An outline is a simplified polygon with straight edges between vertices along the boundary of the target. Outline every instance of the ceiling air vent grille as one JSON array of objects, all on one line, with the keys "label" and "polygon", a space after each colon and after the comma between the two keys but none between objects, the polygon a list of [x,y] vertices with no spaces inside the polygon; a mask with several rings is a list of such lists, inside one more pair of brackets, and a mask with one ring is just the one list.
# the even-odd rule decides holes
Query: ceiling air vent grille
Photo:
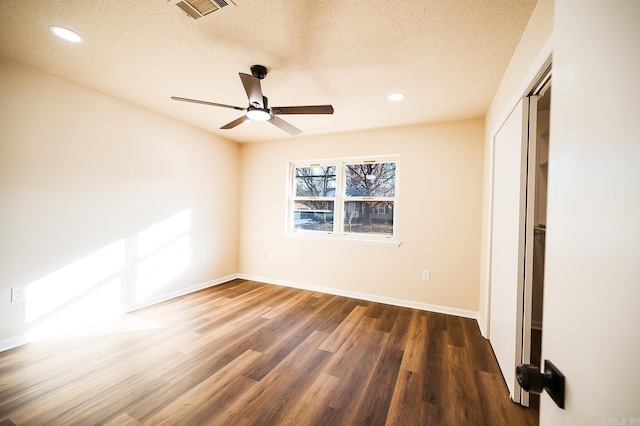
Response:
[{"label": "ceiling air vent grille", "polygon": [[206,15],[230,4],[236,4],[231,0],[183,0],[177,2],[176,5],[191,17],[194,19],[198,19]]}]

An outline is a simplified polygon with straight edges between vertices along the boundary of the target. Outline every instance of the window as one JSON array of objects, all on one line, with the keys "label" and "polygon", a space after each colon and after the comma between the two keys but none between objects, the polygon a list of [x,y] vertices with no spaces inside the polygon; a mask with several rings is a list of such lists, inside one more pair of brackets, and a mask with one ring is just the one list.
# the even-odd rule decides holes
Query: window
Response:
[{"label": "window", "polygon": [[333,228],[336,187],[336,167],[329,165],[325,166],[315,165],[294,167],[293,180],[295,194],[293,205],[293,229],[302,230],[332,232]]},{"label": "window", "polygon": [[295,234],[333,236],[339,238],[396,239],[397,235],[395,219],[397,208],[397,157],[376,157],[378,158],[333,160],[291,163],[288,231]]}]

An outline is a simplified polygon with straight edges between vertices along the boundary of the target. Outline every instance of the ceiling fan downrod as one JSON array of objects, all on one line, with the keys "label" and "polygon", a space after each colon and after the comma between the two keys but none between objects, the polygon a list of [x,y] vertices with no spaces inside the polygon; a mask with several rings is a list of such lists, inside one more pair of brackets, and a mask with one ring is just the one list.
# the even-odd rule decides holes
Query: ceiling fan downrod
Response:
[{"label": "ceiling fan downrod", "polygon": [[252,75],[257,78],[261,80],[265,78],[268,72],[268,70],[265,66],[259,65],[252,65],[250,68]]}]

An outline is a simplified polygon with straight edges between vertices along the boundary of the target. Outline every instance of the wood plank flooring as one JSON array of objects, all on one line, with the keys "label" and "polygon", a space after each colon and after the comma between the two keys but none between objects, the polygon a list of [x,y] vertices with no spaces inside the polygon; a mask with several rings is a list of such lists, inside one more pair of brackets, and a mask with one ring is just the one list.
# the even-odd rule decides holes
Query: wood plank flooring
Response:
[{"label": "wood plank flooring", "polygon": [[511,402],[488,341],[482,338],[474,320],[243,280],[234,281],[130,313],[109,324],[87,331],[86,336],[34,343],[0,353],[0,426],[19,425],[456,425],[537,425],[537,410],[523,408]]}]

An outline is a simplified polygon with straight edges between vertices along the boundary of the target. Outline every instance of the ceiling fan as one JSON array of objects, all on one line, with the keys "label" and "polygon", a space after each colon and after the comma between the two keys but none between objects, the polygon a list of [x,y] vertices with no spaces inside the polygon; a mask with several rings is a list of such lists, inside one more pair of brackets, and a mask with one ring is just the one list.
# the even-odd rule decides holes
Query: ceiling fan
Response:
[{"label": "ceiling fan", "polygon": [[242,111],[247,111],[245,115],[221,127],[221,129],[231,129],[249,120],[260,121],[267,121],[278,127],[291,135],[297,135],[303,132],[301,130],[278,117],[278,115],[295,114],[333,114],[334,110],[331,105],[295,106],[268,107],[268,98],[263,95],[260,81],[266,77],[268,71],[267,68],[261,65],[255,65],[251,66],[252,76],[241,72],[239,75],[247,95],[250,104],[247,108],[199,100],[172,96],[171,99],[181,101],[228,108],[234,109]]}]

